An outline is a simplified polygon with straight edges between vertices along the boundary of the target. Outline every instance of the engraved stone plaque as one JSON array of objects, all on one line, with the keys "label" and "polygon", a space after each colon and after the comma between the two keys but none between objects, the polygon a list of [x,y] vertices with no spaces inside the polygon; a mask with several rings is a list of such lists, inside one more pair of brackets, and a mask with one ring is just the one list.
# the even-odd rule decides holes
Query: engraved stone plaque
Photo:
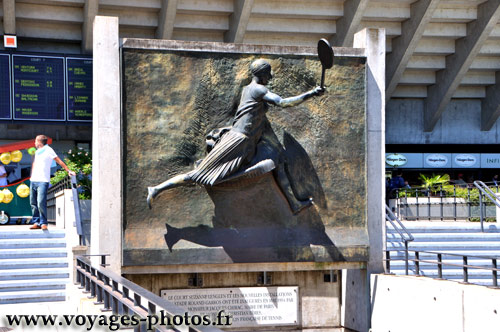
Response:
[{"label": "engraved stone plaque", "polygon": [[221,288],[166,290],[161,290],[161,296],[176,305],[183,308],[188,312],[190,316],[197,315],[208,315],[212,317],[212,321],[216,323],[217,314],[221,311],[232,316],[232,327],[252,327],[268,325],[277,326],[283,326],[298,325],[298,303],[298,287],[243,287],[241,288]]}]

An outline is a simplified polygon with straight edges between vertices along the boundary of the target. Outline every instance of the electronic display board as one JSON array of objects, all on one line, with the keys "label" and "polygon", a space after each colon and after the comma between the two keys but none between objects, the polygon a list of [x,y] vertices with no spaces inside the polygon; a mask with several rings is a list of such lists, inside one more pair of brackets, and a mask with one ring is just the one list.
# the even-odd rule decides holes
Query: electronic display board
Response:
[{"label": "electronic display board", "polygon": [[10,56],[7,54],[0,54],[0,119],[5,120],[5,119],[10,120],[11,118],[11,95],[10,90],[11,92],[10,85]]},{"label": "electronic display board", "polygon": [[68,89],[67,92],[67,100],[68,110],[67,117],[68,121],[92,121],[92,59],[88,58],[71,58],[67,57],[66,61]]},{"label": "electronic display board", "polygon": [[14,96],[13,100],[14,116],[14,120],[30,120],[65,121],[65,90],[64,57],[59,57],[24,55],[12,55],[13,67],[13,90]]}]

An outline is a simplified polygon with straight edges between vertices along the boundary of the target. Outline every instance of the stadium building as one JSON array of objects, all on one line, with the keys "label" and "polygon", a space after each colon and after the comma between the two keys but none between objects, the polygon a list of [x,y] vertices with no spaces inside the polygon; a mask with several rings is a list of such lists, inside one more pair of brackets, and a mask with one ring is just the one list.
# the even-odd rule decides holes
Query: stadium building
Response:
[{"label": "stadium building", "polygon": [[[500,163],[492,145],[499,142],[498,118],[500,102],[499,97],[500,44],[499,5],[497,1],[401,0],[348,0],[344,1],[326,0],[303,1],[225,0],[198,1],[194,0],[126,0],[57,0],[2,0],[0,8],[0,32],[5,36],[16,36],[18,45],[2,45],[0,53],[13,55],[9,61],[22,63],[23,55],[58,57],[57,64],[66,76],[70,67],[84,62],[71,63],[71,58],[85,59],[92,57],[92,22],[96,15],[119,17],[120,38],[147,38],[290,46],[315,46],[319,38],[327,38],[333,46],[352,46],[353,34],[365,27],[384,28],[386,33],[386,149],[388,153],[412,154],[407,158],[418,162],[402,165],[411,180],[421,171],[447,170],[452,175],[465,172],[471,176],[488,180]],[[67,89],[71,79],[57,83],[59,114],[43,114],[29,109],[35,100],[21,101],[19,93],[10,92],[10,106],[5,100],[10,84],[16,89],[24,89],[15,80],[15,69],[11,76],[12,82],[8,82],[9,74],[6,56],[2,56],[2,112],[0,123],[0,138],[1,142],[30,139],[42,132],[55,139],[55,147],[61,152],[73,145],[87,146],[91,139],[91,129],[88,115],[91,111],[91,94],[82,101],[88,105],[83,117],[75,120],[71,108],[72,89]],[[464,154],[477,160],[469,166],[457,165],[454,158]],[[446,158],[446,163],[427,164],[427,156],[436,154]],[[21,113],[20,108],[28,109]]]}]

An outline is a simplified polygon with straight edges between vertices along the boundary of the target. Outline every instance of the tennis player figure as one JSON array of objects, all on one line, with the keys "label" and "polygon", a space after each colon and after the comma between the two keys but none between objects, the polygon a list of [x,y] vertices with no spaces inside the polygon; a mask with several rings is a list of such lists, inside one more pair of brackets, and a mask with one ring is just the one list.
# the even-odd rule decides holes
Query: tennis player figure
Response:
[{"label": "tennis player figure", "polygon": [[296,214],[313,203],[312,198],[305,200],[299,200],[294,193],[284,167],[284,159],[278,151],[263,136],[264,131],[270,128],[266,114],[269,103],[283,108],[295,106],[314,96],[318,96],[324,93],[325,89],[319,86],[309,91],[299,95],[287,98],[282,98],[265,87],[272,78],[271,64],[262,58],[251,63],[250,69],[253,77],[251,83],[243,88],[241,99],[232,126],[222,131],[216,131],[221,135],[215,139],[210,138],[211,143],[207,142],[211,150],[197,165],[192,171],[175,176],[156,186],[148,188],[147,202],[150,209],[153,200],[163,191],[180,186],[195,183],[206,186],[212,186],[229,180],[233,180],[241,177],[252,177],[272,171],[275,178],[281,190],[285,196],[293,213]]}]

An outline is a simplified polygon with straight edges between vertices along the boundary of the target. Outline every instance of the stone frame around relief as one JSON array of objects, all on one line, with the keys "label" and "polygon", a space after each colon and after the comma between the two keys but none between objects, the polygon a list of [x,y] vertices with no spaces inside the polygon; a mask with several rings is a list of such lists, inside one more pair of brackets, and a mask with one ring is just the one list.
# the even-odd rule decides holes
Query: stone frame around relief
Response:
[{"label": "stone frame around relief", "polygon": [[[202,130],[195,133],[192,127],[182,125],[200,122],[193,114],[202,119],[208,114],[192,113],[215,100],[216,104],[229,100],[223,113],[227,116],[204,125],[205,131],[230,119],[232,108],[247,74],[246,67],[250,60],[261,56],[271,60],[276,79],[307,78],[296,87],[285,84],[270,87],[284,97],[313,87],[319,83],[320,66],[313,48],[255,46],[165,41],[125,40],[122,47],[124,174],[124,227],[123,266],[214,263],[315,262],[358,262],[367,260],[368,244],[366,213],[366,159],[365,56],[353,49],[335,49],[337,57],[333,69],[327,73],[327,97],[311,105],[302,105],[292,112],[273,112],[272,108],[267,115],[282,144],[289,133],[294,141],[307,152],[322,184],[328,182],[324,187],[327,205],[317,201],[316,212],[296,217],[281,213],[268,220],[253,219],[251,224],[227,222],[227,217],[214,220],[214,206],[205,189],[197,186],[175,189],[158,201],[152,211],[148,211],[145,202],[145,187],[191,168],[190,162],[202,156]],[[341,158],[324,163],[330,156],[320,152],[329,147],[326,139],[315,145],[313,138],[326,133],[330,129],[341,137],[333,145],[344,149],[339,153],[330,154]],[[171,252],[165,241],[165,224],[181,230],[183,238],[173,244]],[[192,75],[172,75],[156,60],[166,55],[175,66],[166,66],[167,69],[190,70]],[[224,68],[224,62],[241,62],[219,78],[217,68]],[[144,128],[149,124],[167,126],[168,139],[159,131]],[[357,85],[348,80],[350,68],[355,68],[354,73]],[[332,101],[335,97],[337,105],[327,107],[328,113],[319,108]],[[197,98],[181,93],[187,90],[203,94]],[[263,177],[262,181],[272,186],[273,177]],[[131,87],[132,77],[145,79]],[[192,151],[192,155],[176,154],[171,151]],[[236,80],[239,84],[226,84],[228,77]],[[210,95],[210,83],[218,93]],[[330,123],[325,127],[317,126],[321,121]],[[208,82],[203,87],[200,82],[204,77]],[[351,97],[346,97],[343,93],[347,88]],[[359,160],[352,156],[357,154],[364,154]],[[296,121],[289,121],[292,115],[297,117]],[[184,89],[194,86],[198,89]],[[185,146],[174,145],[179,142]]]}]

